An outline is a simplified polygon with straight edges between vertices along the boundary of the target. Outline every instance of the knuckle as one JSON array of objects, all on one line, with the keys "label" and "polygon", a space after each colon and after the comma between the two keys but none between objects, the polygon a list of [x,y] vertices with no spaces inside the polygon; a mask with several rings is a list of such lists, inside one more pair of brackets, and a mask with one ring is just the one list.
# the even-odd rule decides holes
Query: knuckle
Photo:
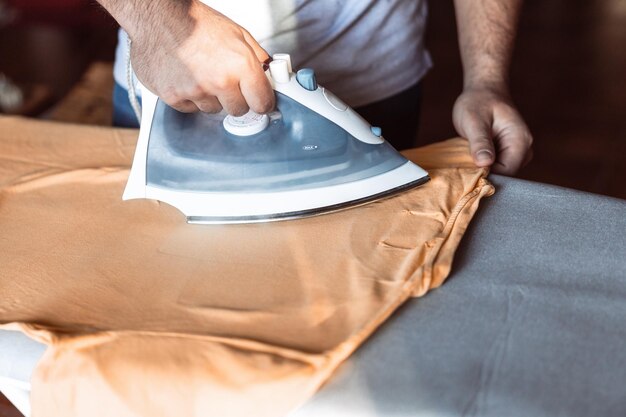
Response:
[{"label": "knuckle", "polygon": [[206,95],[206,91],[204,87],[200,84],[199,83],[195,83],[195,84],[188,88],[186,92],[186,95],[191,98],[198,99],[196,98],[201,98]]},{"label": "knuckle", "polygon": [[220,77],[216,77],[216,78],[212,80],[212,84],[215,89],[222,92],[232,89],[235,83],[233,82],[232,78],[224,76]]},{"label": "knuckle", "polygon": [[188,102],[185,100],[181,99],[179,100],[174,101],[171,103],[166,103],[171,107],[181,112],[188,112]]},{"label": "knuckle", "polygon": [[203,103],[198,103],[196,104],[201,111],[207,113],[218,113],[222,110],[222,106],[221,105],[216,103],[212,103],[202,102]]},{"label": "knuckle", "polygon": [[167,104],[171,107],[181,112],[187,113],[192,112],[196,110],[191,102],[185,99],[183,95],[176,91],[169,89],[161,95],[161,99]]},{"label": "knuckle", "polygon": [[173,107],[177,109],[181,109],[187,107],[187,102],[181,98],[181,99],[174,100],[171,104],[169,103],[171,107]]}]

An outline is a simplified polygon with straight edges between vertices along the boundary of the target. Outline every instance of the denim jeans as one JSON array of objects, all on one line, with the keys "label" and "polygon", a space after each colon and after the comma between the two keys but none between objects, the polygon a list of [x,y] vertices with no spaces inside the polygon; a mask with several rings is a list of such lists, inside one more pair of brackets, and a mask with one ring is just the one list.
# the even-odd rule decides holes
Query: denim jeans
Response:
[{"label": "denim jeans", "polygon": [[[139,128],[139,123],[131,105],[128,95],[128,91],[117,83],[114,83],[113,96],[113,126],[118,127]],[[138,97],[140,103],[142,99]]]}]

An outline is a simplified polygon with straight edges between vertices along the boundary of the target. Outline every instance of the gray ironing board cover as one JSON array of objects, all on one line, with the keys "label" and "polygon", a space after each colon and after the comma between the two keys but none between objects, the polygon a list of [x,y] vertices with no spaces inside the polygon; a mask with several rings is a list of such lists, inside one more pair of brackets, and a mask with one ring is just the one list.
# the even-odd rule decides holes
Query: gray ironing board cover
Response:
[{"label": "gray ironing board cover", "polygon": [[556,187],[491,175],[497,191],[494,196],[484,200],[457,253],[451,275],[444,285],[423,298],[409,302],[370,339],[317,395],[293,417],[372,416],[591,417],[626,417],[626,201],[618,200]]}]

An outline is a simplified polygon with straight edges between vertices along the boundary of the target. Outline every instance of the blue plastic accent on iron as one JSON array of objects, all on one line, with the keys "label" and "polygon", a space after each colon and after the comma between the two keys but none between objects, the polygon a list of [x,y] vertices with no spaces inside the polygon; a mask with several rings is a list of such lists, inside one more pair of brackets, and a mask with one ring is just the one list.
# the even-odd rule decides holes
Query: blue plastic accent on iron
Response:
[{"label": "blue plastic accent on iron", "polygon": [[382,135],[382,129],[380,127],[372,126],[371,129],[372,134],[378,137],[381,137]]},{"label": "blue plastic accent on iron", "polygon": [[300,85],[307,90],[311,91],[315,91],[318,87],[315,74],[313,69],[309,68],[303,68],[297,72],[296,77],[297,80]]},{"label": "blue plastic accent on iron", "polygon": [[277,108],[281,115],[272,117],[269,126],[261,132],[247,137],[234,136],[225,130],[222,123],[225,114],[180,113],[159,100],[155,110],[148,147],[146,173],[147,184],[154,187],[194,193],[229,192],[274,192],[315,188],[352,182],[376,176],[395,169],[408,161],[386,142],[374,145],[365,143],[352,136],[341,127],[281,93],[276,93]]}]

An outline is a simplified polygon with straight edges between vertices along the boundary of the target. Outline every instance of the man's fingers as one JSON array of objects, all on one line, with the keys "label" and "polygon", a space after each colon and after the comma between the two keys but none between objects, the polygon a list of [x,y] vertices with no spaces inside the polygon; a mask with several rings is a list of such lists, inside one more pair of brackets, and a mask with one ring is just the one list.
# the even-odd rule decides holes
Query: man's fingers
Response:
[{"label": "man's fingers", "polygon": [[517,112],[513,111],[512,113],[505,116],[498,115],[494,124],[496,129],[496,141],[498,145],[498,156],[497,161],[493,168],[494,173],[506,175],[512,175],[516,174],[518,170],[528,163],[532,157],[532,136],[528,128]]},{"label": "man's fingers", "polygon": [[534,156],[534,152],[532,148],[529,148],[526,154],[526,156],[522,164],[522,167],[524,167],[529,164],[532,160]]},{"label": "man's fingers", "polygon": [[234,116],[241,116],[245,114],[249,111],[249,107],[244,97],[238,87],[233,87],[220,94],[217,98],[222,107],[230,114]]},{"label": "man's fingers", "polygon": [[179,111],[179,112],[188,113],[192,113],[197,112],[200,110],[196,105],[195,103],[189,100],[180,100],[174,103],[168,103],[171,107]]},{"label": "man's fingers", "polygon": [[212,96],[208,97],[202,98],[193,101],[199,109],[201,111],[205,113],[219,113],[223,108],[219,100],[215,97]]},{"label": "man's fingers", "polygon": [[259,66],[259,70],[249,74],[240,81],[241,92],[246,101],[251,109],[257,113],[267,113],[273,110],[275,103],[275,95],[270,83],[262,69]]},{"label": "man's fingers", "polygon": [[499,151],[497,161],[493,167],[493,172],[498,174],[507,175],[514,175],[525,165],[532,159],[532,151],[523,131],[513,131],[504,134],[498,137]]},{"label": "man's fingers", "polygon": [[528,164],[532,160],[534,153],[532,148],[527,150],[524,158],[520,164],[508,155],[509,152],[515,155],[515,152],[523,153],[523,151],[509,150],[505,150],[501,152],[496,163],[492,167],[492,172],[498,174],[510,176],[514,175],[522,168]]},{"label": "man's fingers", "polygon": [[244,45],[243,50],[239,49],[239,57],[232,58],[229,65],[223,65],[223,70],[212,73],[199,72],[191,70],[195,66],[187,66],[189,74],[185,74],[188,81],[184,83],[176,82],[177,88],[166,91],[161,96],[169,105],[179,111],[187,113],[200,111],[208,113],[217,113],[223,109],[233,116],[241,116],[245,114],[251,109],[258,113],[267,113],[275,107],[275,96],[270,82],[263,69],[263,62],[270,58],[267,53],[246,30],[241,29],[244,40],[239,39]]},{"label": "man's fingers", "polygon": [[504,175],[513,175],[520,169],[523,164],[525,155],[525,151],[518,146],[506,146],[500,149],[496,163],[492,167],[492,172]]}]

